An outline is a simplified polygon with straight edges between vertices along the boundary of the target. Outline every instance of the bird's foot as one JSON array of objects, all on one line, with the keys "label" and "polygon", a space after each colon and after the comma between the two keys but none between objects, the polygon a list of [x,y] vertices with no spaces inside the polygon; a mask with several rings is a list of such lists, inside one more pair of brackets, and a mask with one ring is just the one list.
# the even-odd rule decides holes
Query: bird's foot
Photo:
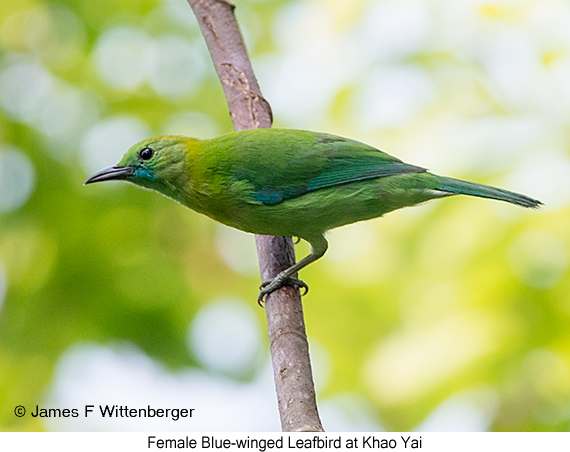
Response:
[{"label": "bird's foot", "polygon": [[309,289],[308,285],[303,281],[297,278],[290,277],[285,275],[280,274],[271,280],[263,282],[260,286],[260,292],[257,300],[259,305],[263,308],[265,301],[265,297],[276,290],[284,286],[291,286],[303,289],[302,296],[306,295]]}]

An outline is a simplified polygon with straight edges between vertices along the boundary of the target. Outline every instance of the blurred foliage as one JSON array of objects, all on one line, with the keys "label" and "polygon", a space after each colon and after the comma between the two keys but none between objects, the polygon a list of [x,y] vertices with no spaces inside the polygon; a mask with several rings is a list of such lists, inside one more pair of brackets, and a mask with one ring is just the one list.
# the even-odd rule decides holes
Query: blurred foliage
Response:
[{"label": "blurred foliage", "polygon": [[[570,117],[570,40],[565,32],[570,12],[565,1],[414,1],[238,0],[237,12],[263,91],[273,108],[277,126],[316,129],[356,138],[439,173],[503,186],[543,199],[547,208],[531,212],[488,201],[456,197],[331,232],[328,257],[302,272],[312,291],[304,300],[308,333],[326,352],[331,365],[318,395],[323,402],[342,393],[358,393],[369,401],[377,424],[394,431],[421,428],[426,418],[443,431],[448,426],[436,416],[458,397],[484,415],[479,428],[495,430],[568,430],[570,426],[570,181],[568,121]],[[173,371],[203,365],[187,347],[187,328],[196,313],[212,299],[228,296],[248,301],[262,326],[265,313],[254,305],[259,279],[251,259],[252,238],[226,235],[222,227],[158,195],[123,184],[83,187],[82,182],[94,170],[113,164],[132,142],[151,134],[176,133],[207,137],[232,130],[225,101],[189,6],[182,0],[24,1],[0,3],[0,426],[5,430],[44,430],[41,420],[13,415],[15,405],[33,407],[46,399],[60,355],[77,343],[131,343]],[[251,379],[261,366],[259,359],[244,380]]]}]

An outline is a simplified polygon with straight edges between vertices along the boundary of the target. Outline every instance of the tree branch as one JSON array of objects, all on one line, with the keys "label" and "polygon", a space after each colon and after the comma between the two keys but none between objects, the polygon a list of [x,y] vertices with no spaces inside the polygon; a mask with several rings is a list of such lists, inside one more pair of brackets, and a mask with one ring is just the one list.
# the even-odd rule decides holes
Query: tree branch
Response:
[{"label": "tree branch", "polygon": [[[266,298],[266,313],[280,418],[283,431],[323,431],[317,409],[300,294],[298,288],[284,287]],[[243,42],[234,14],[234,5],[225,0],[187,0],[197,18],[225,93],[235,130],[271,127],[272,119],[270,105],[262,96]],[[294,263],[294,248],[290,237],[255,236],[262,280],[269,280]]]}]

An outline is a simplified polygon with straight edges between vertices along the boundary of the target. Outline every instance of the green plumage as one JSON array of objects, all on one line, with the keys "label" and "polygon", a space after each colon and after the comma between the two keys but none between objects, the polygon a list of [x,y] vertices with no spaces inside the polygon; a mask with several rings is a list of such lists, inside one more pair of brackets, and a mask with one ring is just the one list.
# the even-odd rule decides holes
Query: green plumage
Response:
[{"label": "green plumage", "polygon": [[207,141],[178,136],[166,136],[143,141],[130,148],[118,165],[95,174],[86,183],[112,179],[124,179],[138,185],[156,190],[188,207],[230,226],[250,233],[299,237],[311,242],[313,253],[272,281],[261,293],[261,297],[288,282],[296,271],[322,256],[326,250],[327,244],[323,234],[328,230],[342,225],[373,218],[403,207],[415,205],[431,199],[462,194],[505,201],[525,207],[537,207],[542,203],[529,197],[489,186],[434,175],[419,167],[411,165],[365,144],[328,134],[286,129],[258,129],[231,133]]}]

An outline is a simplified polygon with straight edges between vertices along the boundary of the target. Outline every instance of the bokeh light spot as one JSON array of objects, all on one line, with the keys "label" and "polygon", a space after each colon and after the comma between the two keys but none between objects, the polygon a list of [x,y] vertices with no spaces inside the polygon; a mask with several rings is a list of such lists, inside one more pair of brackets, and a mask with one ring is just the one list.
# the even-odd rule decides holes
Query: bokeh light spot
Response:
[{"label": "bokeh light spot", "polygon": [[23,39],[26,43],[28,48],[38,57],[50,64],[54,64],[59,66],[71,63],[78,58],[80,51],[84,44],[86,35],[85,28],[79,17],[66,7],[61,4],[50,3],[40,5],[25,13],[24,26],[21,31]]},{"label": "bokeh light spot", "polygon": [[150,55],[150,83],[153,89],[161,96],[176,98],[183,96],[188,96],[197,90],[205,73],[206,65],[202,53],[197,50],[183,38],[173,35],[165,35],[156,39]]},{"label": "bokeh light spot", "polygon": [[422,432],[479,432],[488,431],[497,408],[498,397],[496,393],[489,389],[480,389],[463,392],[454,395],[443,402],[434,410],[430,414],[415,430]]},{"label": "bokeh light spot", "polygon": [[123,26],[108,29],[102,34],[97,43],[93,57],[96,70],[101,80],[113,88],[127,90],[135,90],[145,81],[149,68],[149,54],[152,44],[152,40],[146,32],[138,28]]},{"label": "bokeh light spot", "polygon": [[369,2],[362,16],[363,18],[358,30],[359,40],[369,57],[378,58],[389,58],[402,57],[422,51],[429,46],[433,23],[430,16],[432,6],[427,2],[412,0],[386,0],[381,2]]},{"label": "bokeh light spot", "polygon": [[259,326],[252,309],[243,303],[232,300],[219,300],[208,303],[195,317],[188,332],[188,339],[190,347],[197,359],[205,366],[210,369],[236,376],[250,376],[260,355],[261,343]]},{"label": "bokeh light spot", "polygon": [[12,117],[19,122],[33,122],[41,112],[46,99],[53,89],[54,82],[53,78],[40,63],[32,58],[19,55],[15,55],[2,61],[5,65],[0,75],[0,104],[4,110]]},{"label": "bokeh light spot", "polygon": [[34,168],[30,160],[21,151],[16,148],[8,146],[0,146],[0,193],[3,193],[0,197],[0,212],[5,212],[15,210],[19,208],[26,202],[33,192],[35,185],[35,175]]},{"label": "bokeh light spot", "polygon": [[87,133],[83,140],[81,147],[82,152],[81,156],[84,166],[89,173],[97,171],[105,167],[114,165],[119,161],[122,156],[132,145],[141,140],[150,136],[151,132],[147,125],[135,116],[120,115],[100,122],[93,126]]},{"label": "bokeh light spot", "polygon": [[235,271],[244,274],[248,274],[257,273],[258,269],[258,262],[254,239],[253,235],[222,225],[218,225],[216,232],[216,249],[226,264]]},{"label": "bokeh light spot", "polygon": [[331,397],[319,401],[319,411],[322,422],[326,427],[327,432],[332,432],[336,431],[343,432],[376,432],[385,430],[375,421],[374,407],[371,402],[359,394],[355,393],[342,392],[338,393]]},{"label": "bokeh light spot", "polygon": [[393,127],[408,123],[434,101],[436,97],[435,89],[432,81],[425,70],[421,66],[409,65],[390,68],[384,66],[371,72],[359,86],[354,109],[354,113],[364,128]]}]

